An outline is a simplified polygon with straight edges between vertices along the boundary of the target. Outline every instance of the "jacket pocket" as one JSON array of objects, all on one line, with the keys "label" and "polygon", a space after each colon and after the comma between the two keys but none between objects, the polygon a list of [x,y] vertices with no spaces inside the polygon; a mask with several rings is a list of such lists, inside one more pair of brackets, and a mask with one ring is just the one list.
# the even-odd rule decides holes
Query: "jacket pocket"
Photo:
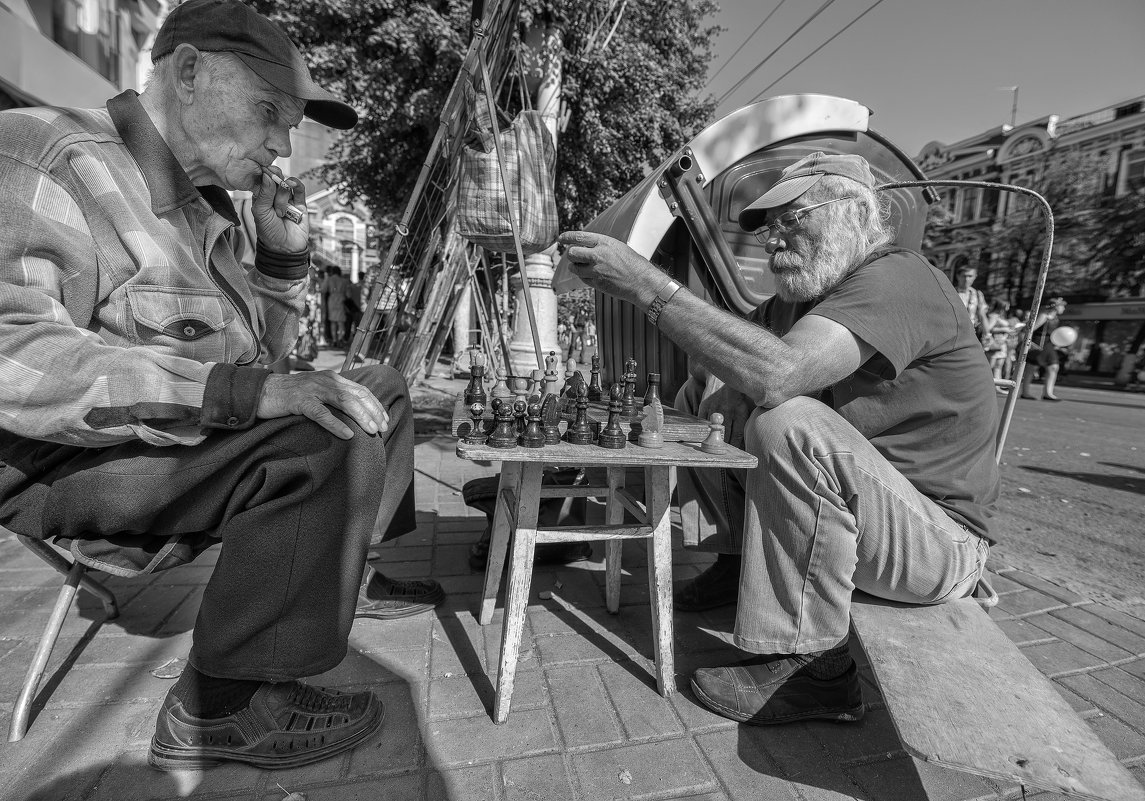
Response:
[{"label": "jacket pocket", "polygon": [[[176,355],[201,361],[228,362],[228,328],[236,317],[228,300],[221,291],[210,289],[192,289],[156,286],[128,286],[127,292],[135,339],[138,344],[161,349]],[[236,341],[234,350],[242,346]]]}]

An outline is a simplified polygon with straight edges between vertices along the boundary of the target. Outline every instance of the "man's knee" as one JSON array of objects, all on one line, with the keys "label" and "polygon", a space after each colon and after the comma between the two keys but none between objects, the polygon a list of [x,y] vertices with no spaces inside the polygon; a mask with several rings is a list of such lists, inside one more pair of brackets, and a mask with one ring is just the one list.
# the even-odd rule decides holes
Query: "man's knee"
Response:
[{"label": "man's knee", "polygon": [[673,405],[677,410],[694,416],[698,414],[699,406],[703,396],[704,385],[691,376],[677,392]]},{"label": "man's knee", "polygon": [[837,413],[818,400],[799,395],[771,409],[757,409],[749,418],[745,433],[746,450],[759,458],[789,450],[793,444],[807,440],[809,435],[825,430],[840,419]]},{"label": "man's knee", "polygon": [[408,404],[409,392],[406,380],[399,371],[388,365],[372,365],[347,371],[344,376],[370,390],[381,403],[388,408],[395,403],[405,402]]}]

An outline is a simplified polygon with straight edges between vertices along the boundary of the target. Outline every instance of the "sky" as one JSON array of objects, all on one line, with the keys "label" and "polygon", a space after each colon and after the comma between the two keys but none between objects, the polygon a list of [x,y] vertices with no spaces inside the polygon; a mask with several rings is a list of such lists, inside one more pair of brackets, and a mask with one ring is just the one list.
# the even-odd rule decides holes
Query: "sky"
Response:
[{"label": "sky", "polygon": [[[1075,116],[1145,94],[1145,0],[885,0],[770,89],[766,96],[806,92],[834,95],[860,102],[874,112],[870,125],[913,157],[933,139],[948,144],[1010,121],[1013,94],[1007,87],[1018,86],[1017,124],[1049,115]],[[725,28],[716,39],[706,92],[720,98],[823,5],[824,0],[785,0],[766,25],[748,40],[748,36],[780,0],[717,0],[722,9],[708,21]],[[836,0],[764,63],[758,71],[717,108],[717,119],[745,104],[871,5],[876,0]],[[735,51],[747,39],[747,45],[729,61]]]}]

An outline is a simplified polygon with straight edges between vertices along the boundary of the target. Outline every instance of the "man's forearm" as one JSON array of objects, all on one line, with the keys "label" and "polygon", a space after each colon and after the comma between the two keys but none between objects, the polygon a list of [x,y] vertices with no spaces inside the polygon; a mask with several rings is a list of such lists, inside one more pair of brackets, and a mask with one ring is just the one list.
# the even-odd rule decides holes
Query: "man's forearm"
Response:
[{"label": "man's forearm", "polygon": [[794,350],[780,339],[760,326],[715,307],[685,290],[677,292],[661,313],[658,322],[659,329],[709,371],[762,406],[772,407],[800,393],[792,387],[796,366]]}]

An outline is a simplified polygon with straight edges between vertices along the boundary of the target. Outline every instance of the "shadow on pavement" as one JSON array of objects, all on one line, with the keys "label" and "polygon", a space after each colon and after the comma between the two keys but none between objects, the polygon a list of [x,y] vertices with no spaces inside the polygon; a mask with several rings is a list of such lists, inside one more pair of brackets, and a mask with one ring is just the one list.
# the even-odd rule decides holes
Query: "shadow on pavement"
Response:
[{"label": "shadow on pavement", "polygon": [[1133,477],[1093,473],[1064,471],[1034,466],[1022,465],[1020,469],[1031,472],[1070,479],[1097,486],[1145,495],[1145,479]]}]

